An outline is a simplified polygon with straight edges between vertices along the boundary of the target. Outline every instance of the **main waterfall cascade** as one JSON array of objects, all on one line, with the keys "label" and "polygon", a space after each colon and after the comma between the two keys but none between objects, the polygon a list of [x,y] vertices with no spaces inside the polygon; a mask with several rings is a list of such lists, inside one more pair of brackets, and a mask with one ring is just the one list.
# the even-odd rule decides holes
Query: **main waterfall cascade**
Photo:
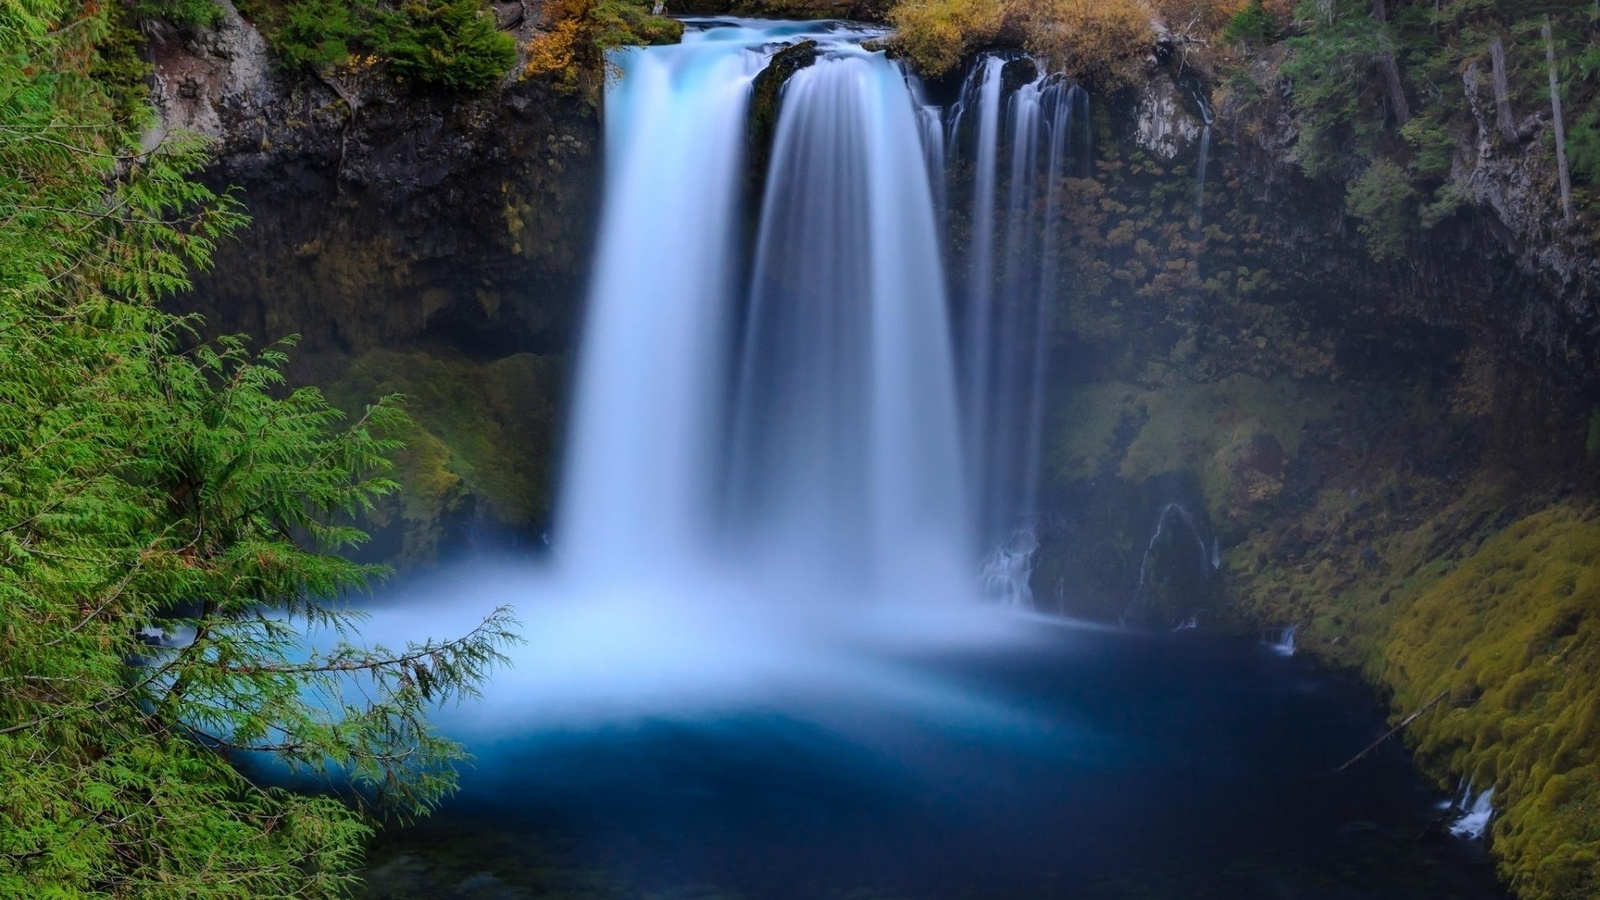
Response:
[{"label": "main waterfall cascade", "polygon": [[919,121],[903,74],[890,62],[848,43],[793,76],[784,89],[755,254],[733,432],[735,522],[758,558],[778,560],[786,580],[819,567],[841,585],[915,592],[945,592],[971,573],[964,551],[968,501],[962,476],[954,373],[930,183],[923,169],[905,162],[919,157]]},{"label": "main waterfall cascade", "polygon": [[[800,24],[736,22],[691,29],[682,45],[617,53],[620,76],[607,95],[608,189],[556,533],[560,563],[573,572],[640,579],[737,575],[776,591],[958,596],[974,584],[1010,605],[1031,606],[1028,578],[1032,524],[1042,441],[1049,313],[1059,272],[1053,228],[1074,116],[1087,104],[1081,88],[1038,72],[1007,93],[1001,82],[1015,60],[992,55],[978,64],[948,119],[900,66],[860,46],[873,32]],[[800,38],[818,39],[825,53],[784,85],[746,289],[742,290],[738,208],[750,83],[775,47]],[[972,232],[958,304],[965,312],[960,339],[953,332],[940,244],[941,216],[952,192],[944,177],[962,153],[973,156]]]},{"label": "main waterfall cascade", "polygon": [[[1056,266],[1050,233],[1057,188],[1034,210],[1029,191],[1066,170],[1070,122],[1083,111],[1082,93],[1057,79],[1031,76],[1013,91],[993,89],[948,111],[927,99],[915,78],[863,42],[883,32],[844,25],[734,21],[694,23],[680,45],[620,50],[606,100],[606,194],[548,564],[473,565],[468,578],[446,572],[378,612],[368,638],[464,631],[491,604],[514,605],[529,643],[468,713],[441,713],[447,728],[485,748],[504,734],[748,707],[797,695],[871,696],[962,720],[1015,724],[1015,711],[903,666],[902,651],[1039,641],[1039,631],[1006,607],[1028,608],[1034,537],[1029,527],[1043,413],[1040,391]],[[767,173],[746,172],[752,83],[775,51],[800,39],[816,39],[822,54],[783,86]],[[945,180],[952,161],[970,153],[994,161],[978,186],[998,212],[992,241],[966,252],[943,245],[944,215],[955,216],[974,186]],[[976,347],[953,320],[978,315],[974,296],[995,308]]]}]

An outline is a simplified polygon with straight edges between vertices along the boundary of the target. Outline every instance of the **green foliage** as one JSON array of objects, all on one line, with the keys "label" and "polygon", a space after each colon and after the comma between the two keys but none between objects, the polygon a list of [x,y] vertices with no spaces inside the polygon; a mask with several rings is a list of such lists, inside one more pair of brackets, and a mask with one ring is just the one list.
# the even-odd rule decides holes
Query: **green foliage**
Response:
[{"label": "green foliage", "polygon": [[1574,177],[1582,182],[1600,186],[1600,107],[1591,107],[1580,115],[1570,126],[1567,135],[1567,150]]},{"label": "green foliage", "polygon": [[[140,147],[94,76],[94,45],[112,31],[105,7],[35,0],[0,20],[0,76],[0,470],[0,785],[0,896],[169,900],[272,897],[331,898],[345,893],[370,826],[364,813],[329,797],[304,797],[257,785],[238,773],[226,756],[243,751],[268,752],[295,769],[350,778],[372,800],[401,812],[423,810],[449,788],[460,749],[429,729],[423,714],[433,704],[471,691],[511,636],[503,612],[459,640],[394,650],[300,646],[306,622],[345,636],[358,617],[333,600],[380,573],[338,555],[364,538],[344,522],[394,489],[385,472],[396,445],[375,433],[402,420],[389,400],[348,424],[314,389],[286,390],[278,347],[252,357],[237,339],[195,344],[190,322],[159,311],[156,302],[187,286],[190,267],[206,265],[215,244],[243,224],[236,204],[195,182],[208,146],[196,136],[170,135],[155,147]],[[188,637],[155,645],[155,632]]]},{"label": "green foliage", "polygon": [[1249,4],[1235,14],[1228,22],[1223,31],[1223,36],[1226,41],[1253,43],[1268,43],[1276,38],[1278,27],[1275,19],[1265,6],[1263,0],[1250,0]]},{"label": "green foliage", "polygon": [[450,89],[473,90],[490,87],[506,75],[517,58],[514,38],[497,30],[495,17],[484,8],[480,0],[408,0],[396,11],[385,10],[377,17],[374,46],[380,56],[389,60],[392,69],[403,76]]},{"label": "green foliage", "polygon": [[1309,23],[1306,32],[1285,42],[1292,52],[1281,72],[1292,84],[1294,105],[1301,115],[1299,140],[1296,147],[1302,168],[1314,178],[1338,174],[1348,163],[1349,150],[1370,152],[1371,141],[1382,125],[1370,113],[1378,86],[1374,64],[1380,53],[1394,46],[1388,28],[1371,17],[1365,3],[1354,0],[1337,0],[1327,5],[1332,16],[1323,16],[1321,4],[1308,0],[1302,4],[1301,17]]},{"label": "green foliage", "polygon": [[1395,260],[1403,256],[1413,236],[1418,230],[1417,209],[1418,195],[1406,171],[1387,159],[1380,159],[1349,184],[1346,194],[1346,209],[1361,222],[1358,227],[1370,255],[1377,261]]},{"label": "green foliage", "polygon": [[558,88],[567,94],[587,90],[592,100],[598,97],[598,86],[616,73],[606,60],[606,52],[624,46],[676,43],[682,36],[683,24],[677,20],[652,14],[649,0],[553,0],[546,5],[541,31],[530,41],[524,75],[552,79]]},{"label": "green foliage", "polygon": [[1415,150],[1411,168],[1418,176],[1434,178],[1447,175],[1453,162],[1460,140],[1448,127],[1446,116],[1436,109],[1425,109],[1401,128],[1401,134]]},{"label": "green foliage", "polygon": [[99,90],[111,103],[114,117],[131,129],[141,129],[149,122],[148,91],[147,80],[153,69],[144,59],[146,41],[126,7],[117,5],[108,12],[106,35],[96,42],[89,74]]},{"label": "green foliage", "polygon": [[403,0],[397,7],[381,0],[251,0],[241,3],[241,10],[256,22],[286,69],[324,72],[343,65],[358,69],[383,64],[396,74],[414,82],[451,90],[480,90],[492,87],[512,69],[516,55],[515,38],[498,30],[495,18],[481,0]]},{"label": "green foliage", "polygon": [[140,18],[159,19],[176,24],[200,26],[213,25],[222,19],[222,11],[215,0],[136,0],[132,7],[133,14]]},{"label": "green foliage", "polygon": [[348,63],[353,48],[363,45],[368,29],[365,14],[370,14],[371,2],[347,2],[343,0],[299,0],[280,9],[276,26],[262,23],[284,66],[291,69],[322,70]]}]

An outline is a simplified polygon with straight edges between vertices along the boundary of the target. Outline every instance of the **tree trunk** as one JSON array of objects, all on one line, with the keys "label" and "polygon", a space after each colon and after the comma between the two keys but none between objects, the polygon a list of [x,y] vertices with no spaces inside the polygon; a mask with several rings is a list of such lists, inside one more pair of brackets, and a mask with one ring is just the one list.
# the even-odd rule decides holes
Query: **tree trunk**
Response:
[{"label": "tree trunk", "polygon": [[[1403,125],[1409,121],[1411,114],[1397,62],[1392,51],[1386,47],[1379,56],[1379,66],[1385,82],[1392,109],[1398,124]],[[1381,24],[1387,25],[1387,0],[1373,0],[1373,10],[1372,17]],[[1389,43],[1387,39],[1387,28],[1385,28],[1385,45]]]},{"label": "tree trunk", "polygon": [[1503,39],[1497,35],[1490,46],[1494,94],[1497,111],[1497,126],[1503,138],[1508,142],[1514,142],[1517,135],[1509,97],[1508,77]]},{"label": "tree trunk", "polygon": [[1571,201],[1571,179],[1566,155],[1564,125],[1560,97],[1560,86],[1556,63],[1555,48],[1549,16],[1546,14],[1542,32],[1545,42],[1550,85],[1556,153],[1564,219],[1569,226],[1573,220]]}]

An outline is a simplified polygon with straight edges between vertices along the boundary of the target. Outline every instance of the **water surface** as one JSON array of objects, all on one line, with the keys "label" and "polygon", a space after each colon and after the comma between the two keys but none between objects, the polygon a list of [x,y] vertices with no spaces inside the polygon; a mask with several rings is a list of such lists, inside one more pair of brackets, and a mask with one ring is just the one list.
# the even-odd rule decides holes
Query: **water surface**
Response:
[{"label": "water surface", "polygon": [[374,854],[369,897],[808,898],[1502,898],[1480,847],[1443,834],[1438,800],[1392,744],[1341,775],[1332,770],[1386,729],[1362,686],[1254,644],[1185,633],[1168,636],[1131,635],[1038,623],[1028,639],[999,647],[923,652],[884,658],[854,691],[832,686],[769,688],[759,702],[702,713],[687,709],[584,725],[534,725],[476,743],[481,765],[466,775],[464,789],[433,820],[384,837]]}]

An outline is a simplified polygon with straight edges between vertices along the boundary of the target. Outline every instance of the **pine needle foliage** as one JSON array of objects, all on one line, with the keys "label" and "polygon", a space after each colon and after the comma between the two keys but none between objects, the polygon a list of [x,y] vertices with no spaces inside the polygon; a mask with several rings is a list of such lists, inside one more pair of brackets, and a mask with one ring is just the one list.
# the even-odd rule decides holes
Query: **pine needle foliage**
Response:
[{"label": "pine needle foliage", "polygon": [[[67,0],[10,0],[0,11],[0,898],[325,898],[345,894],[375,811],[424,811],[450,789],[461,750],[428,728],[429,707],[470,694],[514,637],[504,610],[461,639],[389,649],[358,646],[359,617],[337,601],[381,573],[338,555],[365,538],[346,522],[395,487],[386,474],[402,414],[390,398],[348,422],[313,389],[288,390],[283,382],[284,344],[253,355],[239,339],[198,342],[193,322],[157,309],[243,220],[236,202],[195,180],[207,149],[201,139],[176,133],[145,146],[134,138],[148,115],[133,116],[93,78],[98,44],[109,30],[106,7]],[[246,754],[267,754],[297,771],[338,777],[358,787],[357,800],[300,795],[254,782],[232,764]],[[308,623],[345,639],[321,651],[302,645]]]}]

